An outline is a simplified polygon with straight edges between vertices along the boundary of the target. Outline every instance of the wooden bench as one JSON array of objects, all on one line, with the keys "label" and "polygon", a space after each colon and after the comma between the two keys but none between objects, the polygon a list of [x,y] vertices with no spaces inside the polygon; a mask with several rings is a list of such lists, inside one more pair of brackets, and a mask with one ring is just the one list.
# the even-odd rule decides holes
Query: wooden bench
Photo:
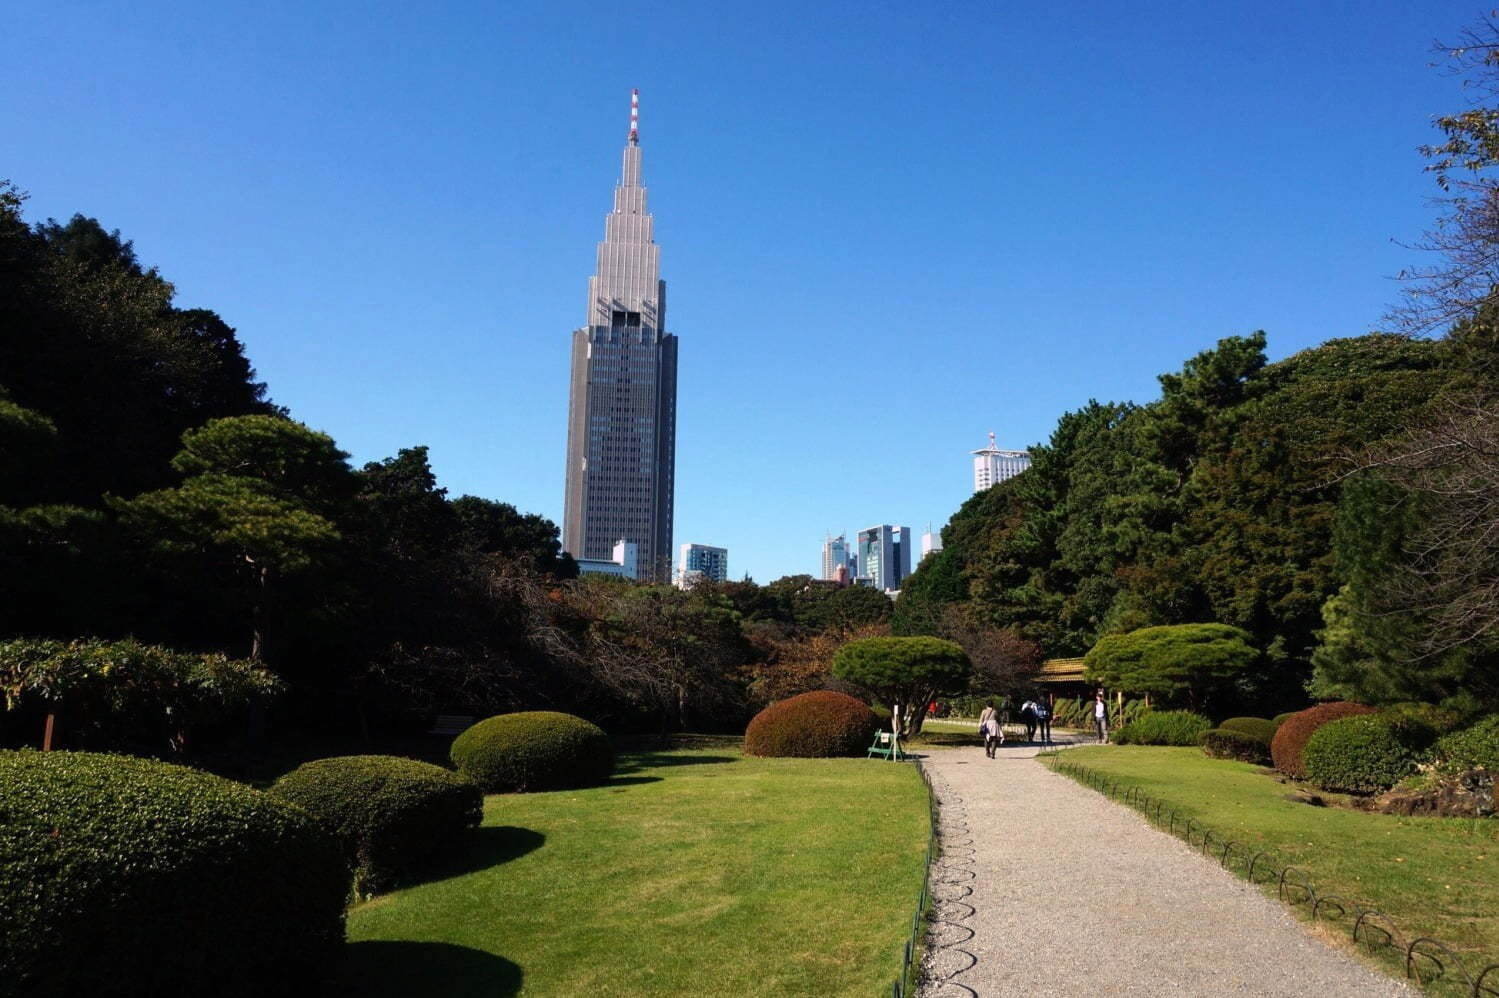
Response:
[{"label": "wooden bench", "polygon": [[888,731],[880,731],[875,734],[875,739],[867,752],[866,758],[880,756],[888,760],[903,761],[905,756],[898,743],[892,737],[892,733]]},{"label": "wooden bench", "polygon": [[476,723],[474,717],[462,715],[439,715],[433,727],[428,733],[434,735],[458,735]]}]

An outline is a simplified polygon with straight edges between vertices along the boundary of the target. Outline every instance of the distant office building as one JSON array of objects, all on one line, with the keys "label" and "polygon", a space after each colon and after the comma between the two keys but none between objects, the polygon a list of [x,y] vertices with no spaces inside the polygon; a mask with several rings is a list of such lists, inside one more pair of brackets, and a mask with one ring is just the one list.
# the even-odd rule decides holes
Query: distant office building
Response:
[{"label": "distant office building", "polygon": [[1029,467],[1031,460],[1028,451],[1003,450],[996,447],[995,435],[992,431],[989,435],[989,447],[973,451],[974,493],[980,492],[1017,475]]},{"label": "distant office building", "polygon": [[727,581],[727,550],[724,548],[688,543],[680,546],[678,566],[676,572],[676,585],[685,589],[703,580],[722,582]]},{"label": "distant office building", "polygon": [[888,592],[900,589],[902,580],[911,573],[911,531],[909,527],[898,527],[884,524],[859,531],[857,537],[857,555],[861,574],[855,581],[866,579],[871,586]]},{"label": "distant office building", "polygon": [[929,524],[927,531],[922,535],[921,552],[921,557],[923,561],[930,555],[943,549],[940,534],[932,531]]},{"label": "distant office building", "polygon": [[836,538],[828,535],[823,546],[821,579],[832,580],[837,578],[838,568],[848,569],[851,576],[850,554],[845,535],[840,535]]},{"label": "distant office building", "polygon": [[620,539],[614,543],[611,560],[577,558],[576,562],[580,574],[597,574],[618,576],[634,580],[639,578],[638,571],[638,547],[636,543]]},{"label": "distant office building", "polygon": [[638,133],[638,100],[632,96],[630,127],[611,213],[606,216],[605,239],[598,244],[596,273],[589,280],[586,325],[573,333],[562,548],[578,560],[601,560],[618,537],[637,545],[641,579],[668,583],[671,569],[678,348],[677,337],[666,331],[666,285],[660,276],[659,248],[653,241],[653,219],[647,210]]}]

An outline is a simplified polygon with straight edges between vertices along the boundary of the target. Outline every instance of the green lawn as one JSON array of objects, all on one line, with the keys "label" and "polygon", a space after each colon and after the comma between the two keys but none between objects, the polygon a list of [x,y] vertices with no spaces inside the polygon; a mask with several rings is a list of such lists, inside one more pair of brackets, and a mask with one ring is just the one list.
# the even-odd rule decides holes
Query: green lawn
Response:
[{"label": "green lawn", "polygon": [[[1371,905],[1388,914],[1406,937],[1432,936],[1463,954],[1471,973],[1499,959],[1499,820],[1405,818],[1295,803],[1284,798],[1291,789],[1253,765],[1209,759],[1198,749],[1133,746],[1074,748],[1060,758],[1110,775],[1119,782],[1136,786],[1211,829],[1217,842],[1226,837],[1246,846],[1271,849],[1307,872],[1319,894],[1330,894]],[[1337,921],[1345,937],[1350,921]]]},{"label": "green lawn", "polygon": [[914,766],[862,760],[764,760],[712,748],[626,756],[610,784],[581,791],[488,797],[477,846],[450,875],[354,907],[348,919],[349,959],[341,993],[362,996],[769,994],[872,995],[884,992],[897,974],[921,885],[929,830],[925,790]]}]

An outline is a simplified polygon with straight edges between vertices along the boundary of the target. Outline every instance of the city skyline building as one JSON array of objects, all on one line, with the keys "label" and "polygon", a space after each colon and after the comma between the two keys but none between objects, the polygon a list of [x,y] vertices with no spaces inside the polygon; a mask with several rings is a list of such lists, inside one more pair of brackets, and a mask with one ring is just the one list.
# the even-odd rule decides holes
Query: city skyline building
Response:
[{"label": "city skyline building", "polygon": [[685,589],[701,581],[726,582],[728,577],[727,562],[727,548],[691,543],[681,544],[675,582],[678,587]]},{"label": "city skyline building", "polygon": [[851,577],[850,553],[846,535],[840,534],[835,538],[829,532],[824,543],[822,553],[822,569],[821,578],[825,580],[835,580],[838,576],[838,568],[848,569]]},{"label": "city skyline building", "polygon": [[942,550],[942,544],[939,532],[934,532],[929,523],[927,531],[922,534],[921,556],[922,562],[930,555]]},{"label": "city skyline building", "polygon": [[981,492],[1026,470],[1031,465],[1029,451],[1020,451],[999,449],[996,444],[996,434],[990,431],[988,447],[972,451],[973,463],[974,493]]},{"label": "city skyline building", "polygon": [[638,565],[637,544],[620,538],[612,547],[610,559],[576,559],[579,574],[600,574],[626,578],[634,580],[638,578]]},{"label": "city skyline building", "polygon": [[857,554],[860,573],[858,577],[874,587],[887,592],[899,590],[903,579],[911,574],[911,531],[909,527],[882,524],[859,531],[857,535]]},{"label": "city skyline building", "polygon": [[586,325],[572,333],[566,479],[562,533],[562,548],[580,560],[605,560],[621,538],[636,546],[638,579],[663,583],[670,580],[673,520],[678,338],[666,331],[666,283],[660,276],[659,248],[653,240],[653,216],[648,212],[639,141],[639,91],[632,91],[630,125],[612,210],[606,217],[604,239],[598,244],[595,271],[589,281]]}]

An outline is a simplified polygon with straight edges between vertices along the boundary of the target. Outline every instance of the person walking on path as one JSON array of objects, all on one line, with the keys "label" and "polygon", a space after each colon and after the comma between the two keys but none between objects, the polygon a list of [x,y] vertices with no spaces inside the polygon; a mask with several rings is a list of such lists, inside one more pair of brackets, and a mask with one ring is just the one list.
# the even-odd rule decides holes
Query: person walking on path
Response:
[{"label": "person walking on path", "polygon": [[1050,695],[1044,695],[1036,703],[1036,716],[1041,739],[1044,744],[1052,744],[1051,719],[1052,721],[1051,699]]},{"label": "person walking on path", "polygon": [[980,716],[979,731],[983,737],[986,755],[990,759],[995,759],[997,746],[1003,744],[1003,732],[994,703],[991,699],[986,705]]},{"label": "person walking on path", "polygon": [[1026,731],[1026,741],[1029,743],[1034,741],[1037,727],[1037,712],[1038,706],[1032,699],[1028,699],[1021,705],[1021,715]]},{"label": "person walking on path", "polygon": [[1099,744],[1107,744],[1108,738],[1107,705],[1104,690],[1099,689],[1096,694],[1094,706],[1094,718]]}]

